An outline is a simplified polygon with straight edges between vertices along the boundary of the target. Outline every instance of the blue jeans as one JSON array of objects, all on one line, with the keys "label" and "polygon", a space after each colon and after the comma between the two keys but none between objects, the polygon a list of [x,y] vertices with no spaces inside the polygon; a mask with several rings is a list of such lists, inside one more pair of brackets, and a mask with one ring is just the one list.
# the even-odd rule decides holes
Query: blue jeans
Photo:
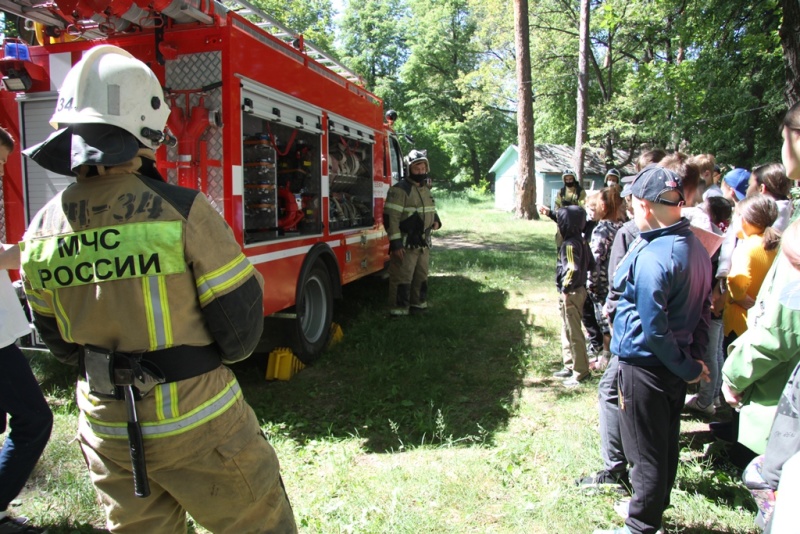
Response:
[{"label": "blue jeans", "polygon": [[52,413],[22,352],[15,344],[0,348],[0,413],[2,417],[0,428],[5,426],[6,414],[10,415],[9,424],[10,429],[0,452],[0,511],[6,510],[9,504],[21,491],[41,455],[50,436],[53,420]]},{"label": "blue jeans", "polygon": [[722,382],[721,375],[721,369],[724,358],[722,343],[723,343],[723,334],[722,336],[723,324],[722,319],[712,318],[710,323],[710,327],[708,332],[709,338],[708,348],[702,360],[707,365],[709,372],[710,382],[700,381],[697,395],[699,407],[706,407],[712,404],[716,396],[720,394]]},{"label": "blue jeans", "polygon": [[627,473],[627,461],[623,449],[620,431],[618,397],[618,382],[617,378],[619,363],[618,356],[612,355],[598,385],[598,405],[599,413],[601,452],[604,464],[604,470],[619,475]]}]

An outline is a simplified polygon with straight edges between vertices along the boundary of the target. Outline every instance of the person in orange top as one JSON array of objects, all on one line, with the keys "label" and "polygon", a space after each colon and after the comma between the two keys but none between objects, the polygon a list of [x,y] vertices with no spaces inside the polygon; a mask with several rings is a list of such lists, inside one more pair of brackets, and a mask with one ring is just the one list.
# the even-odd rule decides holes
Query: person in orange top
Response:
[{"label": "person in orange top", "polygon": [[747,311],[753,304],[765,277],[777,253],[780,240],[780,232],[771,227],[778,215],[777,205],[772,199],[764,195],[756,195],[743,200],[737,205],[737,210],[741,216],[743,238],[734,251],[731,260],[731,268],[727,278],[729,297],[723,312],[723,324],[726,346],[747,329]]}]

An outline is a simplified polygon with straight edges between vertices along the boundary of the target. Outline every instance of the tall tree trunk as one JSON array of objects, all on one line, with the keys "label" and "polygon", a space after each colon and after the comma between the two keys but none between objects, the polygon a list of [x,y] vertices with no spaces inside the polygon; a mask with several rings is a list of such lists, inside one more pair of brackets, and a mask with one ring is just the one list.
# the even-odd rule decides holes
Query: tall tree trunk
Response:
[{"label": "tall tree trunk", "polygon": [[613,95],[613,43],[615,30],[609,31],[608,42],[608,47],[606,59],[608,66],[606,90],[604,94],[606,104],[610,103]]},{"label": "tall tree trunk", "polygon": [[784,94],[788,107],[800,100],[800,0],[781,0],[783,19],[779,32],[784,55],[786,83],[784,90]]},{"label": "tall tree trunk", "polygon": [[588,88],[588,57],[590,52],[589,45],[589,27],[590,9],[589,0],[581,0],[581,7],[579,37],[578,87],[577,96],[577,112],[575,146],[574,164],[577,182],[582,185],[583,181],[583,166],[584,146],[587,136],[587,125],[588,121],[587,112]]},{"label": "tall tree trunk", "polygon": [[529,33],[528,0],[515,0],[514,4],[515,24],[515,45],[517,57],[516,67],[517,91],[517,117],[519,162],[518,177],[515,186],[515,211],[518,216],[525,219],[538,219],[538,213],[536,209],[536,196],[533,106]]},{"label": "tall tree trunk", "polygon": [[470,163],[472,168],[473,178],[473,182],[476,186],[480,184],[481,178],[483,177],[482,170],[478,153],[474,146],[470,146],[469,150],[470,158]]},{"label": "tall tree trunk", "polygon": [[[607,75],[606,90],[604,93],[604,105],[608,105],[611,101],[613,93],[613,58],[612,56],[614,31],[609,31],[608,42],[608,48],[606,57],[606,61],[608,70]],[[614,140],[612,136],[613,132],[606,135],[605,140],[605,156],[604,161],[605,167],[605,171],[615,166],[614,147]]]}]

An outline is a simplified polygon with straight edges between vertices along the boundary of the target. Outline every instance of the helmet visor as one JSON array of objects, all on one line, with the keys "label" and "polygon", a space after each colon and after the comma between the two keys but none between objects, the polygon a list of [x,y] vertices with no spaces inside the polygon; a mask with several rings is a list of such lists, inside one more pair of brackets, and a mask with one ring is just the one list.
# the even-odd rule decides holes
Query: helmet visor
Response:
[{"label": "helmet visor", "polygon": [[138,154],[139,143],[133,135],[118,127],[104,124],[77,124],[54,132],[46,140],[23,151],[23,153],[45,169],[61,175],[75,175],[74,170],[83,165],[92,165],[115,166],[131,160]]}]

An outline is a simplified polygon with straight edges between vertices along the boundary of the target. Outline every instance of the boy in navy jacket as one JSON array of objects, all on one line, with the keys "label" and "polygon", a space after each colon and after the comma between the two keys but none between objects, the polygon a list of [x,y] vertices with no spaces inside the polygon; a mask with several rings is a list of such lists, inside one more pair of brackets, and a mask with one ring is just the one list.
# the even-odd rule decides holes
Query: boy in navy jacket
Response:
[{"label": "boy in navy jacket", "polygon": [[624,452],[630,465],[630,479],[633,493],[624,527],[612,530],[595,530],[593,534],[653,534],[661,529],[664,509],[669,505],[671,491],[676,477],[679,455],[680,414],[683,407],[687,384],[708,379],[708,367],[701,361],[708,342],[711,266],[707,251],[691,231],[689,221],[680,215],[684,197],[682,180],[675,172],[651,164],[641,171],[623,191],[623,196],[630,195],[636,225],[641,233],[618,266],[613,281],[614,290],[620,295],[613,322],[612,353],[619,356],[618,376],[620,428]]}]

